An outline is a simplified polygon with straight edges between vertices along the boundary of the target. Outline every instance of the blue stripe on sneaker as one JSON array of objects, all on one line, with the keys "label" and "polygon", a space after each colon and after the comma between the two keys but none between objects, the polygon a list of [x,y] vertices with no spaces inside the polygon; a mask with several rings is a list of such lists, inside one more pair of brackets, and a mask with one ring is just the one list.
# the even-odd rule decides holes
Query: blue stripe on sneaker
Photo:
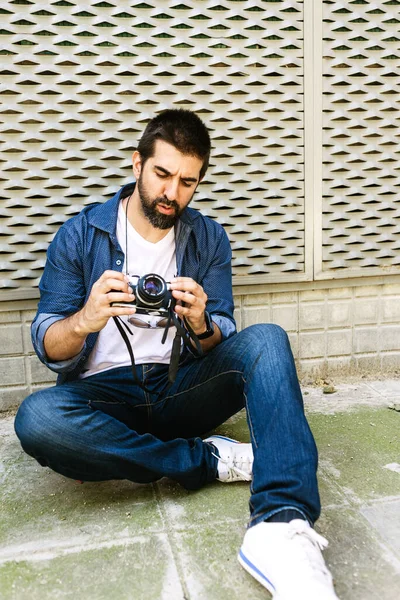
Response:
[{"label": "blue stripe on sneaker", "polygon": [[242,549],[240,549],[239,554],[243,561],[254,571],[263,579],[275,590],[275,587],[271,581],[256,567],[251,563],[243,553]]},{"label": "blue stripe on sneaker", "polygon": [[237,441],[225,436],[219,435],[214,435],[210,437],[212,437],[217,438],[228,441],[234,443],[239,444],[242,442]]}]

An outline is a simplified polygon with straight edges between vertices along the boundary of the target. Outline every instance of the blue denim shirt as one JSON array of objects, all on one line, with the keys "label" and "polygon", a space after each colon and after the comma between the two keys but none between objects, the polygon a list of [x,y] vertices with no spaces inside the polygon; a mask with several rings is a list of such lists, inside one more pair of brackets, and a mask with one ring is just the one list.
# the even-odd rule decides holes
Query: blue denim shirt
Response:
[{"label": "blue denim shirt", "polygon": [[[40,300],[37,313],[31,328],[32,341],[39,359],[48,367],[59,374],[58,383],[77,379],[95,344],[98,333],[89,334],[80,353],[71,359],[51,363],[47,358],[44,347],[44,338],[46,331],[51,324],[79,311],[87,301],[92,287],[105,270],[122,271],[124,256],[116,236],[116,229],[119,201],[133,192],[135,182],[125,186],[107,202],[89,205],[61,226],[48,249],[46,265],[39,284]],[[177,275],[191,277],[203,287],[208,297],[207,309],[222,333],[222,340],[230,337],[236,330],[233,314],[233,306],[231,263],[231,250],[228,238],[221,225],[191,208],[187,208],[178,221],[175,228]]]}]

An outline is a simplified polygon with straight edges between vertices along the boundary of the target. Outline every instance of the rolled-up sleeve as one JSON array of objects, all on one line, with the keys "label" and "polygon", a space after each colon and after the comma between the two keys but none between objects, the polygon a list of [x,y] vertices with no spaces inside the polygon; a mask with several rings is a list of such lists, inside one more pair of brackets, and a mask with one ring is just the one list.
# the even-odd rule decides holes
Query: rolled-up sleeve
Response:
[{"label": "rolled-up sleeve", "polygon": [[46,355],[44,341],[46,332],[52,324],[69,316],[81,309],[84,303],[86,292],[84,282],[84,276],[81,261],[79,255],[79,241],[76,235],[72,235],[64,224],[60,229],[48,249],[45,268],[39,284],[40,294],[40,300],[36,316],[31,326],[31,337],[34,348],[40,360],[50,369],[58,373],[72,371],[86,352],[86,343],[80,353],[68,360],[53,362],[49,361]]},{"label": "rolled-up sleeve", "polygon": [[211,317],[213,322],[217,325],[221,332],[222,337],[222,341],[228,338],[233,335],[236,331],[236,326],[234,322],[230,319],[221,315],[216,314],[212,314]]},{"label": "rolled-up sleeve", "polygon": [[46,332],[51,325],[57,321],[61,320],[65,317],[55,314],[42,313],[37,315],[31,326],[31,337],[33,346],[38,357],[48,368],[57,373],[69,372],[75,369],[81,359],[85,355],[86,349],[86,342],[80,353],[68,360],[53,362],[49,361],[46,354],[44,344],[44,339]]},{"label": "rolled-up sleeve", "polygon": [[231,265],[232,253],[229,240],[225,231],[219,225],[219,239],[215,249],[213,258],[202,280],[202,285],[208,296],[207,305],[207,309],[210,314],[213,321],[220,329],[222,336],[222,340],[227,339],[236,332],[236,326],[233,314],[234,307],[232,287],[232,267]]}]

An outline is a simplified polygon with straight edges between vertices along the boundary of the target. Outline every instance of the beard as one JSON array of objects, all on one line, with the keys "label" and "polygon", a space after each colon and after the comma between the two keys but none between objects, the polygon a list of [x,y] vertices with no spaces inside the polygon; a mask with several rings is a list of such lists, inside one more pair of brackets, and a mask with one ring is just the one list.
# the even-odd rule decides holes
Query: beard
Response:
[{"label": "beard", "polygon": [[[186,207],[180,208],[178,204],[175,200],[170,200],[162,196],[152,200],[143,183],[143,178],[141,173],[137,182],[138,190],[142,209],[145,216],[149,221],[153,227],[163,230],[172,228],[175,224]],[[160,212],[156,209],[158,204],[162,204],[168,207],[172,207],[175,211],[173,213],[168,215]]]}]

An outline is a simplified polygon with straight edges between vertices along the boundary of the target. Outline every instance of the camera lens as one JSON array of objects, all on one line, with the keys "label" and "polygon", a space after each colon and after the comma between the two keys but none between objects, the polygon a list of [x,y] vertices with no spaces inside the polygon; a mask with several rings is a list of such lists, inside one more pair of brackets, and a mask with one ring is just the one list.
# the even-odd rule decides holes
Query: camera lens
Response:
[{"label": "camera lens", "polygon": [[165,280],[161,276],[154,274],[149,274],[142,277],[138,280],[136,293],[139,299],[144,304],[156,308],[162,305],[164,299],[167,292],[167,288]]},{"label": "camera lens", "polygon": [[144,287],[143,285],[145,291],[152,295],[156,295],[162,292],[162,286],[160,282],[159,281],[152,278],[146,281],[145,280]]}]

